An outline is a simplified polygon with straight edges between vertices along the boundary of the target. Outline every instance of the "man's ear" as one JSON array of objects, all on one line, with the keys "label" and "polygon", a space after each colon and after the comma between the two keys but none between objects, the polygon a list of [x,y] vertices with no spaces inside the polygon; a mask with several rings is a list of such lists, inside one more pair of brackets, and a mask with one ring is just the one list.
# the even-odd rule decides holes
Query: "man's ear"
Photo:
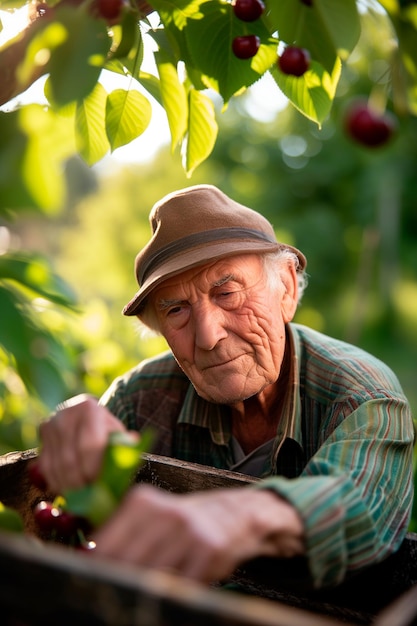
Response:
[{"label": "man's ear", "polygon": [[287,323],[293,319],[297,308],[298,300],[298,285],[297,274],[294,263],[290,261],[287,266],[280,271],[281,279],[285,289],[285,291],[282,297],[281,305],[281,309],[284,322]]}]

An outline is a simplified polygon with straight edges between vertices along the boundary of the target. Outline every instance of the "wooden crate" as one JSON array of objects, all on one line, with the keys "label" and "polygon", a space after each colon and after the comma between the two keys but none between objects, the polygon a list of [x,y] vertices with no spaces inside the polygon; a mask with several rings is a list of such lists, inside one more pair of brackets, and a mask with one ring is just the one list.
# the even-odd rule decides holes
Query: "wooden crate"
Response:
[{"label": "wooden crate", "polygon": [[[39,537],[33,517],[33,508],[41,500],[52,496],[35,488],[28,479],[27,463],[36,456],[36,449],[0,456],[0,501],[18,510],[24,519],[26,534],[22,536],[0,532],[0,623],[9,626],[61,625],[116,626],[295,626],[335,626],[339,624],[377,624],[387,610],[417,583],[417,537],[409,534],[397,554],[337,588],[315,591],[310,584],[305,561],[301,559],[257,559],[238,569],[225,585],[202,586],[179,577],[97,559],[62,546],[44,542]],[[176,493],[246,485],[256,480],[237,473],[224,471],[146,453],[136,479]]]}]

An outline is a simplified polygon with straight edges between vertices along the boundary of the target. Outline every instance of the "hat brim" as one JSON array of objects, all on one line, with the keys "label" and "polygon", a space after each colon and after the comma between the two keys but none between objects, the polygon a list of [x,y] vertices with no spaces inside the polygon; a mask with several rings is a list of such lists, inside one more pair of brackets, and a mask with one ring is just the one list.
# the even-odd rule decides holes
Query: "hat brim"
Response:
[{"label": "hat brim", "polygon": [[297,249],[290,245],[277,242],[241,241],[225,241],[206,245],[196,249],[191,249],[166,261],[153,271],[145,280],[135,295],[123,309],[123,314],[127,316],[138,315],[142,309],[146,298],[150,293],[154,289],[165,280],[192,268],[214,261],[240,254],[262,253],[278,251],[280,249],[288,249],[292,251],[298,256],[300,263],[299,269],[304,269],[306,262],[304,255]]}]

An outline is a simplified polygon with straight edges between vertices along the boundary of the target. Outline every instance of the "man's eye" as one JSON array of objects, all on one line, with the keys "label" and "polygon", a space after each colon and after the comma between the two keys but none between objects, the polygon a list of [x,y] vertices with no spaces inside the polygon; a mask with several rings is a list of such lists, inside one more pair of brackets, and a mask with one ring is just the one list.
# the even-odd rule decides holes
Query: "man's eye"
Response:
[{"label": "man's eye", "polygon": [[232,308],[238,307],[241,300],[239,292],[235,291],[221,291],[218,296],[218,301],[223,307]]},{"label": "man's eye", "polygon": [[177,314],[182,311],[183,307],[179,305],[178,306],[172,307],[166,310],[167,317],[168,316]]},{"label": "man's eye", "polygon": [[234,297],[238,294],[237,293],[236,291],[225,291],[220,293],[220,297],[229,298]]}]

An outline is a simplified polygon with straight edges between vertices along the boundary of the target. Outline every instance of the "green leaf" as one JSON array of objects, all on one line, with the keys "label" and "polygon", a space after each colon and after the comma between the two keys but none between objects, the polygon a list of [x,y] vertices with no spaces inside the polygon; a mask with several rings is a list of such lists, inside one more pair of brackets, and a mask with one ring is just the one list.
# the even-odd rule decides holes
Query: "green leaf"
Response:
[{"label": "green leaf", "polygon": [[66,491],[64,496],[65,504],[65,508],[78,516],[86,518],[94,527],[98,527],[108,519],[117,507],[117,501],[106,485],[101,482],[87,485],[79,489]]},{"label": "green leaf", "polygon": [[164,26],[170,26],[174,25],[181,32],[187,24],[188,19],[201,19],[200,6],[208,0],[177,0],[174,2],[171,0],[152,0],[152,6],[156,9],[160,16]]},{"label": "green leaf", "polygon": [[392,73],[393,89],[393,97],[397,111],[408,112],[417,116],[417,48],[416,44],[417,36],[417,6],[411,6],[404,9],[400,12],[398,5],[387,7],[393,3],[385,2],[381,4],[386,7],[398,38],[398,48],[394,51],[393,58],[393,69]]},{"label": "green leaf", "polygon": [[[226,104],[232,96],[253,84],[270,68],[277,58],[277,40],[272,38],[262,19],[250,23],[250,27],[236,18],[231,5],[217,0],[201,2],[200,8],[202,19],[189,19],[184,29],[191,59],[185,59],[186,67],[188,61],[192,68],[197,67],[201,73],[201,78],[206,87],[212,88],[222,96]],[[261,45],[257,53],[253,58],[243,60],[236,57],[232,50],[232,42],[235,37],[251,33],[260,37]]]},{"label": "green leaf", "polygon": [[137,78],[143,61],[144,49],[141,31],[133,13],[130,17],[126,15],[122,25],[122,37],[111,60],[106,63],[106,69],[112,70],[112,64],[114,60],[120,59],[124,69],[124,74],[130,74],[133,78]]},{"label": "green leaf", "polygon": [[26,48],[24,58],[16,70],[16,77],[20,85],[23,87],[29,83],[34,72],[34,70],[39,71],[40,68],[47,68],[51,55],[55,53],[55,49],[64,43],[67,37],[67,30],[63,25],[57,22],[49,22],[45,21],[43,24],[39,24],[38,28],[33,32],[35,33]]},{"label": "green leaf", "polygon": [[149,100],[137,90],[130,90],[116,89],[108,95],[106,107],[106,131],[112,151],[130,142],[144,132],[148,126],[152,115],[152,108]]},{"label": "green leaf", "polygon": [[279,39],[290,45],[296,45],[308,49],[312,58],[320,63],[331,74],[337,56],[346,59],[355,46],[359,38],[361,29],[359,16],[355,0],[314,0],[311,6],[305,4],[297,0],[280,0],[280,2],[269,1],[268,6],[269,13],[268,18],[271,23],[272,30],[278,30]]},{"label": "green leaf", "polygon": [[31,290],[37,294],[57,304],[67,306],[72,306],[75,302],[75,295],[71,288],[57,275],[53,274],[46,260],[38,255],[34,254],[8,253],[0,256],[0,281],[11,280]]},{"label": "green leaf", "polygon": [[23,521],[19,513],[15,510],[9,507],[7,507],[2,503],[0,501],[0,530],[5,531],[19,532],[20,533],[24,531],[24,526]]},{"label": "green leaf", "polygon": [[124,432],[115,432],[110,434],[109,441],[105,454],[99,480],[105,484],[118,502],[119,502],[133,481],[135,473],[141,464],[142,454],[150,449],[154,438],[153,434],[150,429],[142,432],[138,440],[132,438],[131,434]]},{"label": "green leaf", "polygon": [[336,89],[341,73],[341,62],[337,57],[335,64],[331,75],[319,64],[313,61],[308,71],[302,77],[297,77],[284,74],[276,68],[271,72],[274,79],[282,91],[296,108],[308,118],[315,122],[320,126],[329,114],[335,94]]},{"label": "green leaf", "polygon": [[20,109],[19,116],[19,125],[28,138],[26,149],[23,155],[21,166],[21,174],[27,188],[38,205],[48,212],[55,212],[61,208],[66,195],[65,182],[62,175],[63,161],[76,152],[76,148],[72,131],[64,118],[56,114],[51,110],[39,105],[29,105]]},{"label": "green leaf", "polygon": [[165,52],[160,51],[155,53],[155,60],[157,64],[160,81],[160,89],[163,106],[166,112],[171,135],[171,150],[174,151],[176,147],[182,140],[187,130],[188,112],[188,103],[186,91],[184,86],[179,79],[176,67],[167,56]]},{"label": "green leaf", "polygon": [[184,166],[187,176],[191,176],[193,172],[209,155],[213,149],[217,136],[218,128],[215,117],[214,105],[210,98],[204,94],[192,88],[189,94],[189,115],[188,132],[183,156]]},{"label": "green leaf", "polygon": [[21,165],[28,142],[28,137],[19,126],[19,117],[20,111],[13,111],[8,113],[0,112],[0,132],[2,148],[0,151],[0,215],[8,215],[12,209],[21,209],[24,207],[38,208],[43,209],[43,205],[39,206],[27,188],[21,172]]},{"label": "green leaf", "polygon": [[93,483],[82,488],[64,492],[65,507],[73,513],[87,518],[95,528],[104,523],[115,510],[133,481],[135,473],[139,467],[143,452],[149,450],[154,437],[149,429],[142,433],[139,440],[134,439],[127,432],[115,432],[110,434],[103,461],[103,465],[98,479]]},{"label": "green leaf", "polygon": [[121,32],[120,40],[116,42],[117,47],[113,55],[114,58],[121,58],[128,57],[132,51],[141,45],[141,34],[137,17],[133,11],[125,11],[121,22],[120,27],[112,27],[114,32],[118,28]]},{"label": "green leaf", "polygon": [[64,161],[76,151],[73,130],[60,116],[40,105],[33,104],[24,106],[17,110],[7,113],[0,112],[0,129],[2,148],[0,152],[0,213],[7,213],[8,209],[15,208],[20,209],[30,207],[39,209],[46,213],[57,212],[62,206],[66,192],[62,170]]},{"label": "green leaf", "polygon": [[162,107],[162,99],[159,79],[155,76],[147,72],[141,71],[138,78],[140,83],[157,102]]},{"label": "green leaf", "polygon": [[5,351],[14,357],[16,369],[23,382],[29,391],[39,397],[51,410],[69,394],[63,376],[69,367],[69,360],[66,356],[65,350],[53,334],[41,327],[37,319],[35,310],[32,310],[27,300],[15,289],[0,284],[0,307],[1,313],[0,336],[0,345],[4,347]]},{"label": "green leaf", "polygon": [[109,149],[109,144],[106,133],[106,115],[107,93],[101,84],[97,83],[90,95],[81,102],[77,103],[76,118],[75,126],[77,146],[80,154],[86,162],[90,166],[96,163],[105,156]]},{"label": "green leaf", "polygon": [[98,79],[105,62],[111,46],[111,40],[108,35],[104,20],[97,20],[90,16],[86,10],[70,8],[60,8],[56,10],[57,19],[67,33],[64,42],[55,49],[49,64],[51,88],[54,103],[60,106],[86,97],[92,90]]}]

